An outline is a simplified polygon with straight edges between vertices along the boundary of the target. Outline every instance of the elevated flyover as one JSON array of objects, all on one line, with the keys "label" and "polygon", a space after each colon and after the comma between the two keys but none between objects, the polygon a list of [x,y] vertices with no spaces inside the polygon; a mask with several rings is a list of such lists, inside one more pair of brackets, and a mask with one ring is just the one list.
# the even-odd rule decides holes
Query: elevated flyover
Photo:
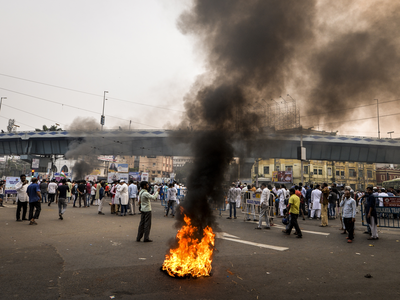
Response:
[{"label": "elevated flyover", "polygon": [[[192,151],[188,142],[197,133],[188,131],[154,130],[143,130],[121,131],[113,130],[90,132],[48,131],[0,133],[0,155],[65,155],[69,150],[84,154],[108,155],[153,156],[192,156]],[[343,136],[332,134],[322,134],[308,131],[302,134],[296,133],[286,133],[270,131],[262,134],[257,134],[257,138],[251,139],[234,141],[235,154],[244,153],[247,158],[280,158],[293,159],[297,158],[297,148],[300,144],[301,135],[303,139],[303,145],[307,150],[307,160],[345,161],[375,163],[387,163],[400,164],[400,140],[394,139],[381,139],[369,137],[349,136]]]}]

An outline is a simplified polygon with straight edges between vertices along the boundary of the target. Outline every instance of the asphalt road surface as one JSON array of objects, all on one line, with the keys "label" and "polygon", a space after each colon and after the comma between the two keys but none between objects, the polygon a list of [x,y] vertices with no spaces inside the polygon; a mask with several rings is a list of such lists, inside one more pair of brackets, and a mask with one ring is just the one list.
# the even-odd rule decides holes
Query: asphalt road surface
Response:
[{"label": "asphalt road surface", "polygon": [[[281,233],[283,227],[279,218],[275,220],[277,225],[270,230],[255,230],[256,225],[253,221],[244,223],[241,213],[237,219],[227,220],[227,213],[223,212],[221,217],[216,213],[219,224],[219,229],[211,277],[195,279],[175,279],[161,272],[160,268],[168,248],[168,241],[176,235],[173,217],[165,218],[159,201],[153,204],[153,217],[151,235],[152,243],[135,242],[140,215],[122,217],[111,215],[108,205],[104,211],[107,215],[97,215],[97,205],[89,208],[74,208],[69,204],[63,220],[58,220],[58,211],[55,203],[50,207],[43,205],[38,225],[15,221],[16,204],[7,203],[5,208],[0,208],[0,299],[108,299],[113,296],[117,299],[314,299],[400,299],[400,229],[390,229],[380,228],[380,240],[368,241],[358,213],[355,240],[351,245],[347,243],[344,235],[339,232],[339,220],[329,220],[329,228],[320,228],[317,220],[298,220],[304,233],[301,240]],[[371,274],[372,278],[366,278],[365,274]]]}]

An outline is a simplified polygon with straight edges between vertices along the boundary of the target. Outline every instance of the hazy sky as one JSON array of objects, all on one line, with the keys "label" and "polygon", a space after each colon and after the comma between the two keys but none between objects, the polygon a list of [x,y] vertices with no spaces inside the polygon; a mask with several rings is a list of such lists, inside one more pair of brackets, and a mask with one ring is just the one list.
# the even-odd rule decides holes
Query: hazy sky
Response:
[{"label": "hazy sky", "polygon": [[[106,105],[106,128],[128,127],[131,119],[133,128],[165,128],[165,124],[178,124],[184,111],[182,99],[195,81],[196,76],[204,72],[203,60],[192,37],[183,35],[177,28],[176,23],[178,17],[190,2],[185,0],[119,0],[113,1],[91,0],[78,1],[30,0],[3,1],[0,4],[0,38],[1,44],[0,67],[0,96],[5,98],[0,113],[0,129],[6,130],[8,119],[15,119],[21,130],[32,130],[56,123],[65,128],[77,117],[94,118],[99,123],[103,102],[103,92],[108,91]],[[359,122],[344,124],[338,134],[376,136],[376,119]],[[397,115],[381,119],[381,137],[388,137],[387,131],[395,130],[394,137],[400,137],[400,131],[396,133]],[[303,114],[301,124],[308,128],[314,125],[315,129],[335,130],[338,125],[320,126]],[[376,116],[376,106],[354,111],[354,119]],[[355,20],[354,12],[338,11],[336,19]],[[305,96],[298,90],[286,90],[283,95],[289,94],[299,100],[300,107]],[[392,113],[392,102],[381,105],[381,116]],[[367,105],[380,95],[371,95],[370,99],[364,100]],[[279,99],[279,95],[266,95],[265,99],[272,98]]]},{"label": "hazy sky", "polygon": [[[164,1],[160,0],[132,1],[104,1],[96,0],[74,1],[43,1],[18,0],[14,1],[2,1],[0,12],[0,39],[1,43],[0,70],[0,97],[8,97],[3,102],[0,114],[0,128],[5,130],[9,119],[15,119],[21,130],[29,130],[58,122],[64,129],[76,116],[93,117],[99,121],[103,103],[103,91],[108,91],[106,105],[106,126],[110,128],[121,125],[127,127],[132,119],[132,128],[162,128],[166,122],[177,123],[183,110],[182,99],[196,75],[202,72],[200,60],[195,58],[195,54],[190,38],[181,34],[176,27],[176,19],[185,7],[185,1]],[[12,76],[89,93],[93,95],[76,92],[13,78],[7,76]],[[122,99],[129,102],[118,101],[112,98]],[[137,105],[133,102],[145,104],[150,106]]]}]

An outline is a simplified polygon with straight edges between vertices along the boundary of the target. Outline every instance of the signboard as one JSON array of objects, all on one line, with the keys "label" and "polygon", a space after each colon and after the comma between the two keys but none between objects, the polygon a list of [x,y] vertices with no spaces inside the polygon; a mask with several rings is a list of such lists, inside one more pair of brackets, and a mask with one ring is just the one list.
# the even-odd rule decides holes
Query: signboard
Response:
[{"label": "signboard", "polygon": [[145,172],[143,172],[141,176],[143,182],[144,181],[148,181],[149,179],[149,173]]},{"label": "signboard", "polygon": [[293,180],[292,171],[273,171],[272,182],[283,183],[292,183]]},{"label": "signboard", "polygon": [[40,160],[38,159],[32,159],[32,168],[34,169],[39,168],[39,164]]},{"label": "signboard", "polygon": [[260,205],[260,200],[261,196],[260,193],[258,193],[250,192],[250,198],[246,199],[246,204],[250,204],[258,206]]},{"label": "signboard", "polygon": [[86,182],[87,181],[97,182],[97,175],[86,175],[85,178]]},{"label": "signboard", "polygon": [[140,181],[141,180],[141,176],[139,172],[129,172],[129,180],[138,181]]},{"label": "signboard", "polygon": [[18,192],[15,189],[16,184],[20,181],[20,178],[18,177],[6,177],[5,194],[15,194]]},{"label": "signboard", "polygon": [[130,181],[129,180],[129,174],[127,173],[120,173],[118,174],[119,176],[119,180],[124,180],[126,182]]},{"label": "signboard", "polygon": [[383,200],[384,207],[400,207],[400,198],[398,197],[387,197],[389,198],[384,197]]},{"label": "signboard", "polygon": [[400,207],[376,207],[376,211],[377,213],[394,214],[400,214]]},{"label": "signboard", "polygon": [[109,172],[120,172],[127,173],[129,169],[128,166],[128,164],[118,164],[113,162],[109,164]]},{"label": "signboard", "polygon": [[111,156],[113,155],[109,156],[98,156],[97,159],[103,161],[115,162],[116,160],[115,156]]},{"label": "signboard", "polygon": [[119,174],[114,172],[110,172],[112,173],[108,173],[107,182],[110,183],[114,182],[115,181],[119,180]]}]

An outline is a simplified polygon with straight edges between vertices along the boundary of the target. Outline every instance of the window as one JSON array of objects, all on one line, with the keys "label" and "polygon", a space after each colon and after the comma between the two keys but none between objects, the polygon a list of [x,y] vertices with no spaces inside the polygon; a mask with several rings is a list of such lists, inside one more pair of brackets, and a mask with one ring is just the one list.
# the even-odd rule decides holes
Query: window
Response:
[{"label": "window", "polygon": [[356,177],[357,175],[356,170],[354,169],[349,169],[349,177]]},{"label": "window", "polygon": [[327,172],[328,174],[327,173],[328,176],[332,176],[332,168],[327,168]]},{"label": "window", "polygon": [[254,169],[254,173],[257,174],[258,174],[258,167],[255,166]]},{"label": "window", "polygon": [[276,166],[275,168],[277,169],[275,170],[279,172],[280,170],[280,166]]},{"label": "window", "polygon": [[264,166],[264,174],[269,174],[269,166]]},{"label": "window", "polygon": [[359,170],[359,178],[364,178],[364,174],[363,170]]},{"label": "window", "polygon": [[314,168],[314,175],[317,175],[318,173],[318,169]]},{"label": "window", "polygon": [[155,171],[152,171],[153,174],[155,174]]},{"label": "window", "polygon": [[291,165],[285,167],[285,171],[288,171],[286,172],[291,171],[293,170],[293,166],[289,166]]},{"label": "window", "polygon": [[322,169],[318,169],[318,175],[323,175],[323,170]]},{"label": "window", "polygon": [[153,163],[153,167],[156,166],[156,163]]},{"label": "window", "polygon": [[344,177],[345,175],[344,171],[341,171],[341,176]]},{"label": "window", "polygon": [[304,171],[303,169],[304,174],[309,174],[309,166],[304,166]]},{"label": "window", "polygon": [[162,173],[160,172],[162,171],[157,171],[158,174]]},{"label": "window", "polygon": [[336,171],[336,176],[340,176],[340,171]]},{"label": "window", "polygon": [[381,180],[385,181],[383,180],[385,180],[385,175],[381,175]]}]

